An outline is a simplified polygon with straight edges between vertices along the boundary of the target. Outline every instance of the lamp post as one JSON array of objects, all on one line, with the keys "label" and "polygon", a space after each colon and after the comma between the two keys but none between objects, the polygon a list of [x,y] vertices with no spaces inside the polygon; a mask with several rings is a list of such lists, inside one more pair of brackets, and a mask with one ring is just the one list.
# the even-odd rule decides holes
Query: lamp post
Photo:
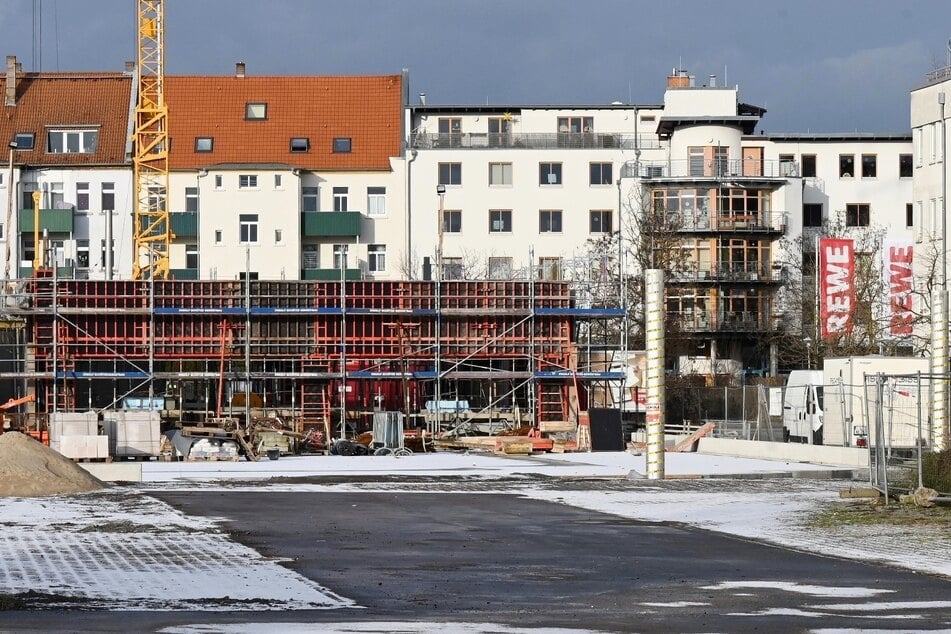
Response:
[{"label": "lamp post", "polygon": [[337,252],[339,257],[340,273],[340,297],[341,319],[340,348],[341,381],[340,388],[340,439],[346,439],[346,428],[347,408],[346,404],[347,390],[346,347],[346,328],[347,324],[346,315],[346,270],[348,249],[347,245],[339,245]]},{"label": "lamp post", "polygon": [[441,284],[443,276],[443,244],[445,219],[444,214],[444,202],[446,187],[442,184],[437,184],[436,190],[439,200],[439,210],[437,226],[438,230],[438,241],[436,257],[436,307],[435,362],[436,377],[435,390],[435,404],[436,424],[434,431],[439,431],[441,424],[441,302]]},{"label": "lamp post", "polygon": [[811,369],[811,353],[812,339],[809,337],[805,337],[803,341],[804,341],[806,347],[807,357],[807,369]]},{"label": "lamp post", "polygon": [[10,141],[9,146],[8,175],[8,182],[7,189],[8,196],[5,229],[6,227],[6,239],[5,262],[4,278],[7,282],[11,279],[12,241],[13,229],[14,225],[13,220],[13,209],[14,199],[16,192],[13,181],[14,172],[13,165],[14,152],[18,146],[17,141]]}]

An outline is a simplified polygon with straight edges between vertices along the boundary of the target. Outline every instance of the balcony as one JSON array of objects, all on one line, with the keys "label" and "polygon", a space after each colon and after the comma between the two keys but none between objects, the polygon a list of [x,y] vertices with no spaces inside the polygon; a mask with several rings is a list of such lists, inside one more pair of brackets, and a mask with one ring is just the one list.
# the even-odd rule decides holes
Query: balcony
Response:
[{"label": "balcony", "polygon": [[169,269],[169,276],[171,280],[199,280],[199,269]]},{"label": "balcony", "polygon": [[[301,280],[330,281],[339,281],[341,277],[341,272],[339,268],[332,268],[328,269],[302,269],[301,274]],[[361,269],[357,268],[347,268],[345,271],[345,279],[348,281],[359,281],[363,279]]]},{"label": "balcony", "polygon": [[684,311],[680,312],[667,312],[667,321],[683,332],[710,333],[761,333],[770,332],[776,329],[776,320],[770,317],[769,312],[745,312]]},{"label": "balcony", "polygon": [[360,236],[361,231],[361,213],[357,211],[347,211],[345,212],[305,212],[301,214],[302,220],[302,236],[309,237],[339,238]]},{"label": "balcony", "polygon": [[696,181],[719,181],[739,178],[770,179],[784,179],[796,177],[799,173],[797,164],[786,161],[770,160],[749,160],[739,159],[705,160],[675,159],[674,160],[627,163],[622,167],[621,178],[660,179],[678,179]]},{"label": "balcony", "polygon": [[198,214],[190,212],[185,213],[179,212],[174,212],[169,214],[171,231],[174,237],[179,238],[194,238],[198,236]]},{"label": "balcony", "polygon": [[705,210],[693,212],[669,212],[664,216],[665,223],[662,229],[667,231],[687,233],[711,233],[718,232],[741,233],[758,233],[785,232],[787,214],[783,212],[746,212],[742,213],[728,212],[717,214]]},{"label": "balcony", "polygon": [[[56,233],[64,233],[66,234],[74,232],[74,212],[71,207],[67,209],[40,209],[39,216],[40,232],[47,231],[51,234]],[[19,212],[19,231],[22,233],[29,233],[34,232],[34,209],[21,209]]]},{"label": "balcony", "polygon": [[453,133],[439,134],[419,133],[410,138],[410,146],[419,149],[481,149],[504,148],[529,149],[622,149],[626,150],[660,148],[660,142],[655,135],[637,135],[630,133],[606,133],[594,132],[584,133],[553,133]]},{"label": "balcony", "polygon": [[718,262],[702,267],[698,266],[670,272],[669,279],[671,283],[738,282],[781,282],[783,274],[782,269],[775,269],[768,264],[745,262]]}]

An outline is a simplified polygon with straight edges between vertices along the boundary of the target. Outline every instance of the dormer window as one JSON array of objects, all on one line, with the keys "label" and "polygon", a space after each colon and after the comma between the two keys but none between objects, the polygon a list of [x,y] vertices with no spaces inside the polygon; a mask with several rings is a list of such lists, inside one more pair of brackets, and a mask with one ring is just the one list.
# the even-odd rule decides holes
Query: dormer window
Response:
[{"label": "dormer window", "polygon": [[98,130],[94,129],[50,129],[48,133],[47,153],[93,153],[97,150],[98,136]]},{"label": "dormer window", "polygon": [[195,152],[213,152],[214,137],[196,137],[195,142]]},{"label": "dormer window", "polygon": [[246,103],[246,120],[263,120],[267,119],[267,103],[256,102],[258,103]]},{"label": "dormer window", "polygon": [[333,139],[333,153],[351,153],[351,138],[347,137],[338,137]]},{"label": "dormer window", "polygon": [[35,146],[35,133],[15,133],[14,142],[17,150],[33,150]]},{"label": "dormer window", "polygon": [[297,138],[291,138],[290,143],[290,151],[296,153],[303,153],[309,151],[309,139],[304,137],[299,137]]}]

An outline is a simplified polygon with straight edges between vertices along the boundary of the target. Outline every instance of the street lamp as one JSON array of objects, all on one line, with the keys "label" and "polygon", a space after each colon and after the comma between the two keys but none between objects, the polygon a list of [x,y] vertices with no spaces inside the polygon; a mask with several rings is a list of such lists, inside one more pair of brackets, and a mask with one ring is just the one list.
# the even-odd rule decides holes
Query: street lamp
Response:
[{"label": "street lamp", "polygon": [[441,424],[441,296],[441,283],[443,276],[443,243],[445,219],[444,214],[444,201],[446,190],[445,184],[437,184],[436,190],[439,200],[439,215],[437,224],[438,230],[438,243],[436,257],[436,306],[435,361],[436,378],[435,389],[435,408],[436,420],[435,431],[439,431]]},{"label": "street lamp", "polygon": [[7,187],[8,193],[6,220],[5,226],[6,232],[6,240],[5,263],[4,279],[7,281],[11,280],[10,274],[12,254],[11,242],[13,231],[13,200],[16,194],[16,189],[13,184],[13,164],[14,152],[18,147],[16,140],[9,142],[8,183]]},{"label": "street lamp", "polygon": [[806,347],[807,357],[807,369],[811,369],[811,351],[812,339],[809,337],[805,337],[804,342]]},{"label": "street lamp", "polygon": [[348,247],[347,245],[339,245],[336,252],[339,256],[340,274],[340,297],[341,319],[340,348],[341,381],[340,388],[340,439],[346,439],[346,427],[347,409],[346,405],[347,391],[346,348],[346,290],[345,281]]}]

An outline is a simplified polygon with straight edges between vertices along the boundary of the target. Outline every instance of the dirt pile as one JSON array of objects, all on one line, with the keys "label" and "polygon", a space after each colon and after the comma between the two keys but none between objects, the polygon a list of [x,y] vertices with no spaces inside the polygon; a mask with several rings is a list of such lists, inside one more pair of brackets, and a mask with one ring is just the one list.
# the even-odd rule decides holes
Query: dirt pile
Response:
[{"label": "dirt pile", "polygon": [[64,456],[28,436],[18,432],[7,432],[0,435],[0,496],[29,497],[85,492],[99,489],[105,486],[102,482]]}]

